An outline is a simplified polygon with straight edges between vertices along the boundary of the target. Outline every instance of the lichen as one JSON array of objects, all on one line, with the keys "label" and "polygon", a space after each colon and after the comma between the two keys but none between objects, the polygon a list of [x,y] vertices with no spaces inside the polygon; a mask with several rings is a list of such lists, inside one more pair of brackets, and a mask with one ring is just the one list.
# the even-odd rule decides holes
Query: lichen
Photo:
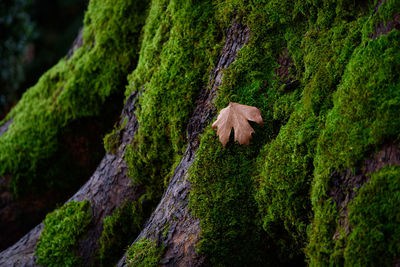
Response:
[{"label": "lichen", "polygon": [[44,227],[37,245],[35,253],[37,257],[37,263],[46,266],[77,266],[81,265],[81,261],[78,255],[78,241],[85,232],[87,227],[93,218],[90,214],[90,203],[88,200],[80,202],[71,201],[60,208],[47,215],[44,221]]}]

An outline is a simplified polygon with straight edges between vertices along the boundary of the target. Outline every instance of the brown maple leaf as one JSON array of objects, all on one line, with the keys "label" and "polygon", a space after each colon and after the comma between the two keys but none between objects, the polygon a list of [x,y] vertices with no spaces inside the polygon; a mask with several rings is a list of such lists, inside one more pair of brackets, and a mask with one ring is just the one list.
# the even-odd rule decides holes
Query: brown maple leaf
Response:
[{"label": "brown maple leaf", "polygon": [[250,140],[252,136],[251,134],[255,132],[248,122],[248,120],[253,121],[257,123],[262,125],[263,121],[261,116],[261,112],[258,108],[246,105],[230,102],[228,106],[220,111],[217,119],[212,125],[212,129],[218,127],[217,134],[224,148],[229,139],[232,127],[234,128],[234,140],[239,142],[241,144],[249,145]]}]

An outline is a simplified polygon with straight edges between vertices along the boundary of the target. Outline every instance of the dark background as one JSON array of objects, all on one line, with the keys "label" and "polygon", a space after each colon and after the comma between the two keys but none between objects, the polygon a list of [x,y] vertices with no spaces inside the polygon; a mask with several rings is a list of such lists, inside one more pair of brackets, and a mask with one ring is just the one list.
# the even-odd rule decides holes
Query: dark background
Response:
[{"label": "dark background", "polygon": [[86,10],[88,0],[0,0],[0,120],[3,119],[12,106],[16,104],[18,100],[27,89],[35,84],[40,76],[60,59],[65,56],[82,25],[84,11]]}]

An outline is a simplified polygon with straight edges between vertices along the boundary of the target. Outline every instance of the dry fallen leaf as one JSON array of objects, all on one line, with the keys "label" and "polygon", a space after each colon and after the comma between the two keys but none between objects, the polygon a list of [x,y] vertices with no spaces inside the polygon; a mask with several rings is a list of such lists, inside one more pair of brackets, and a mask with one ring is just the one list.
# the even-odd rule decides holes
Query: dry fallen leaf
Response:
[{"label": "dry fallen leaf", "polygon": [[212,124],[212,129],[218,127],[217,134],[224,148],[229,139],[232,127],[234,128],[234,140],[239,142],[241,144],[249,145],[251,134],[255,132],[248,122],[248,120],[253,121],[257,123],[262,125],[263,121],[261,116],[261,112],[258,108],[246,105],[230,102],[228,106],[221,110],[216,121]]}]

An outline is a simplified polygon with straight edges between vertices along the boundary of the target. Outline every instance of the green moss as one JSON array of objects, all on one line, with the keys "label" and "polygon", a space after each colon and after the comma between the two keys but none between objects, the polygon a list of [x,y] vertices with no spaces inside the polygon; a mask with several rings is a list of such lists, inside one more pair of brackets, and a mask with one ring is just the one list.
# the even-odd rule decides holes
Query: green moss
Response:
[{"label": "green moss", "polygon": [[[196,217],[201,218],[201,239],[198,245],[198,252],[207,256],[214,265],[231,266],[273,265],[277,263],[274,254],[274,246],[258,225],[257,206],[254,198],[255,190],[251,177],[257,174],[257,166],[256,161],[260,148],[273,136],[276,125],[273,119],[273,100],[277,92],[265,84],[272,84],[273,71],[276,64],[276,56],[282,48],[280,44],[283,40],[278,38],[271,43],[267,43],[268,37],[254,30],[249,44],[245,46],[239,51],[236,61],[226,70],[222,86],[218,89],[218,96],[215,103],[219,109],[226,106],[229,101],[255,106],[261,109],[266,126],[260,126],[254,125],[256,131],[249,147],[240,146],[231,140],[224,150],[214,131],[208,128],[202,137],[195,161],[190,171],[190,180],[192,184],[192,189],[190,195],[190,207]],[[260,17],[255,14],[248,23],[255,28],[261,24],[265,23],[265,17]],[[266,31],[271,29],[262,29]]]},{"label": "green moss", "polygon": [[[267,237],[258,223],[257,206],[254,198],[255,190],[252,177],[258,174],[257,157],[262,146],[270,140],[279,125],[273,120],[273,101],[283,93],[279,94],[275,89],[279,87],[278,82],[273,80],[277,55],[281,52],[283,40],[278,37],[272,42],[268,44],[269,38],[264,33],[270,29],[262,28],[264,32],[252,31],[250,42],[239,51],[236,61],[227,69],[215,103],[218,109],[225,107],[229,101],[255,106],[261,109],[265,126],[252,125],[255,131],[249,147],[240,146],[231,139],[224,150],[214,131],[208,128],[201,138],[201,142],[194,162],[190,172],[190,180],[192,184],[189,205],[194,215],[201,219],[201,239],[198,245],[198,251],[206,256],[216,266],[240,266],[271,265],[277,264],[273,242]],[[265,17],[255,15],[241,20],[247,20],[251,30],[256,28],[265,23]],[[257,9],[263,7],[254,7],[254,13]],[[274,82],[275,88],[269,87]]]},{"label": "green moss", "polygon": [[141,207],[137,202],[127,201],[110,216],[105,218],[101,237],[99,243],[100,244],[99,253],[100,262],[102,266],[110,266],[116,263],[122,256],[124,248],[133,242],[140,230],[145,218],[141,209]]},{"label": "green moss", "polygon": [[[255,222],[254,215],[258,212],[253,197],[254,192],[251,179],[249,179],[254,172],[254,162],[255,158],[254,145],[247,147],[240,146],[231,142],[223,149],[214,132],[209,128],[204,134],[194,163],[190,171],[192,186],[190,197],[190,205],[193,215],[201,219],[201,239],[198,245],[198,252],[207,256],[214,265],[231,266],[239,266],[255,264],[262,264],[264,258],[261,251],[262,235]],[[262,132],[261,127],[256,127],[256,132]],[[259,134],[252,138],[262,138]]]},{"label": "green moss", "polygon": [[308,253],[312,265],[319,265],[329,262],[329,255],[334,251],[334,241],[332,237],[336,229],[336,214],[329,214],[333,209],[333,204],[328,194],[330,187],[330,173],[334,170],[344,170],[351,167],[357,167],[365,157],[369,155],[383,144],[398,138],[400,130],[400,120],[396,114],[399,109],[399,92],[400,80],[395,70],[400,63],[399,44],[399,31],[393,31],[387,35],[379,37],[375,40],[367,40],[355,50],[347,66],[337,92],[333,96],[334,107],[327,116],[325,128],[319,136],[317,152],[314,165],[316,166],[311,196],[315,215],[310,233],[310,243],[308,247]]},{"label": "green moss", "polygon": [[138,65],[134,72],[130,75],[126,95],[129,95],[131,91],[142,91],[136,113],[139,124],[139,128],[132,145],[128,147],[125,159],[129,167],[129,175],[133,180],[135,184],[146,184],[146,192],[148,199],[156,201],[162,194],[164,180],[168,181],[173,169],[180,160],[184,150],[186,125],[195,103],[197,95],[202,87],[206,86],[208,77],[208,70],[214,63],[221,39],[221,31],[215,19],[215,10],[212,1],[197,2],[187,1],[152,1],[148,19],[144,28],[143,40]]},{"label": "green moss", "polygon": [[265,157],[261,157],[262,163],[262,170],[258,182],[259,190],[257,191],[256,198],[261,216],[263,220],[263,227],[267,234],[279,245],[281,254],[279,256],[281,260],[298,257],[302,255],[302,248],[306,240],[306,228],[311,216],[310,211],[310,203],[308,195],[312,178],[314,152],[316,144],[316,136],[318,132],[318,119],[311,113],[303,109],[299,108],[292,115],[289,122],[281,129],[277,138],[265,147]]},{"label": "green moss", "polygon": [[89,117],[103,113],[103,104],[113,94],[121,94],[126,75],[135,65],[138,57],[137,53],[139,49],[139,37],[146,15],[147,1],[91,1],[85,16],[83,34],[84,45],[77,50],[70,59],[63,59],[39,79],[38,83],[27,91],[4,120],[14,119],[6,133],[0,137],[0,174],[11,174],[13,187],[15,193],[35,187],[40,188],[46,188],[48,181],[41,181],[42,173],[37,173],[39,167],[44,172],[49,168],[47,164],[56,151],[59,145],[57,137],[63,127],[80,118]]},{"label": "green moss", "polygon": [[152,239],[142,238],[136,242],[128,249],[127,254],[126,262],[129,266],[146,267],[155,267],[160,265],[161,258],[164,250],[163,248],[158,246]]},{"label": "green moss", "polygon": [[[367,147],[366,139],[346,139],[343,133],[352,128],[367,129],[372,127],[365,125],[361,127],[350,124],[356,115],[361,113],[364,119],[373,120],[374,115],[364,110],[358,110],[354,104],[347,102],[344,106],[353,117],[345,126],[337,121],[329,125],[336,91],[348,77],[361,77],[358,72],[369,64],[347,71],[354,56],[370,44],[369,36],[364,35],[366,25],[370,24],[374,3],[365,8],[350,1],[332,1],[321,3],[303,3],[299,1],[270,1],[266,4],[256,3],[245,5],[232,1],[226,1],[224,11],[230,12],[236,9],[239,14],[246,14],[244,18],[251,31],[250,43],[241,50],[235,63],[226,71],[223,84],[218,92],[216,103],[219,110],[230,101],[253,105],[260,108],[267,125],[262,131],[263,140],[251,141],[259,144],[245,152],[229,148],[220,151],[213,131],[207,130],[203,137],[191,174],[192,190],[190,203],[195,216],[201,218],[202,237],[198,250],[205,254],[216,264],[230,265],[241,262],[240,255],[235,248],[246,229],[257,229],[259,219],[265,231],[266,239],[275,244],[263,252],[270,255],[269,262],[277,261],[282,264],[292,261],[298,263],[304,256],[304,246],[307,241],[306,229],[313,215],[311,207],[317,210],[313,223],[328,232],[314,244],[315,228],[310,228],[311,244],[308,249],[314,246],[329,255],[330,251],[325,242],[332,242],[332,227],[337,214],[332,204],[317,209],[317,202],[311,202],[308,192],[318,183],[320,177],[313,175],[324,169],[325,179],[333,168],[325,165],[314,171],[314,165],[320,161],[320,155],[316,152],[322,146],[340,162],[353,156],[342,157],[358,142]],[[294,68],[290,79],[300,81],[300,85],[291,92],[281,86],[281,79],[274,74],[275,63],[283,48],[287,48],[294,61]],[[380,132],[373,130],[382,142],[394,137],[399,132],[392,116],[396,115],[394,101],[385,105],[390,110],[378,109],[383,117],[375,120],[378,126],[391,132]],[[381,71],[382,79],[375,84],[392,84],[391,89],[382,93],[383,98],[396,98],[395,88],[398,83],[386,79],[397,71],[392,68],[397,64],[396,55],[375,51],[375,56],[385,58],[388,68]],[[247,170],[247,179],[253,180],[256,189],[250,191],[251,182],[242,187],[235,184],[244,183],[245,179],[241,174],[242,170]],[[255,214],[251,207],[254,203],[250,200],[242,201],[246,194],[255,198],[259,213]],[[364,158],[368,149],[356,151],[358,159]],[[329,127],[333,130],[330,139],[322,139]],[[361,82],[356,90],[352,85],[348,91],[366,90]],[[246,242],[247,246],[242,251],[251,246],[260,247],[261,243]],[[375,110],[374,102],[364,108]],[[323,260],[315,264],[328,264]],[[393,48],[397,45],[392,43],[387,46]],[[238,209],[239,202],[245,211]],[[266,96],[263,101],[260,95]],[[358,161],[353,158],[352,164]],[[236,179],[234,184],[230,179]]]},{"label": "green moss", "polygon": [[[214,6],[208,5],[168,2],[154,2],[146,26],[138,68],[131,75],[127,95],[132,90],[143,91],[138,111],[139,131],[126,159],[130,167],[130,174],[137,184],[146,184],[150,200],[161,194],[163,178],[168,177],[183,151],[184,129],[199,86],[205,84],[206,70],[215,64],[215,53],[222,43],[216,38],[209,38],[209,34],[221,33],[220,26],[227,26],[233,17],[250,27],[251,35],[249,43],[239,51],[236,61],[227,69],[215,103],[217,110],[225,107],[229,101],[256,106],[261,109],[266,126],[255,126],[256,132],[249,147],[241,147],[231,141],[224,150],[213,131],[208,127],[203,135],[195,161],[190,171],[192,186],[189,203],[194,215],[201,219],[201,238],[197,252],[206,255],[214,265],[299,264],[304,258],[304,247],[307,240],[307,227],[309,242],[306,251],[312,265],[329,265],[331,255],[341,255],[334,251],[335,244],[332,238],[336,226],[337,210],[327,196],[330,173],[335,169],[351,168],[381,144],[397,137],[399,131],[396,117],[398,84],[395,67],[398,63],[396,31],[372,41],[368,38],[374,24],[390,19],[390,15],[375,15],[373,0],[364,7],[353,1],[270,1],[266,2],[216,1]],[[298,80],[297,88],[285,89],[283,77],[276,77],[277,59],[286,47],[295,64],[290,73],[290,81]],[[383,4],[380,12],[393,15],[393,0]],[[211,18],[207,27],[203,25],[200,14]],[[195,50],[186,54],[189,45]],[[205,47],[211,47],[205,54]],[[312,200],[309,194],[312,189]]]},{"label": "green moss", "polygon": [[88,200],[80,202],[71,201],[59,209],[47,215],[44,221],[44,227],[36,248],[37,263],[46,266],[77,266],[81,264],[78,254],[78,240],[85,232],[86,228],[92,220],[92,216],[90,214],[90,203]]},{"label": "green moss", "polygon": [[389,0],[387,1],[383,1],[381,2],[379,7],[375,13],[371,16],[369,18],[368,23],[365,24],[363,28],[363,35],[365,39],[371,38],[374,33],[375,33],[375,29],[380,25],[378,24],[382,24],[386,26],[389,21],[394,21],[395,14],[399,14],[398,13],[400,9],[400,4],[398,1],[394,0]]},{"label": "green moss", "polygon": [[113,127],[115,128],[103,138],[104,147],[107,153],[116,154],[118,147],[119,149],[120,144],[121,132],[125,127],[128,120],[129,119],[125,118],[121,125],[118,126],[119,123]]},{"label": "green moss", "polygon": [[[301,95],[301,100],[292,106],[292,111],[288,123],[280,129],[279,133],[275,139],[264,147],[265,155],[260,155],[261,172],[256,184],[259,189],[256,195],[257,202],[265,231],[278,244],[280,261],[293,257],[304,257],[303,247],[307,240],[306,230],[312,216],[311,209],[311,202],[308,194],[313,180],[314,162],[318,136],[325,123],[326,114],[332,107],[332,94],[336,89],[351,53],[360,42],[361,36],[359,27],[366,19],[362,17],[356,20],[347,22],[338,19],[342,14],[337,17],[333,14],[329,21],[322,22],[329,28],[324,30],[315,28],[312,19],[304,32],[304,36],[301,40],[301,58],[297,51],[294,57],[297,71],[302,71],[300,88],[304,88]],[[287,93],[277,99],[275,103],[293,103],[288,101],[296,101]],[[291,34],[287,36],[296,39],[288,40],[288,47],[293,43],[297,43],[297,37]],[[335,10],[332,6],[328,6],[328,10]],[[318,14],[328,11],[320,9]],[[291,31],[298,33],[301,29]],[[312,7],[308,12],[313,12]]]}]

